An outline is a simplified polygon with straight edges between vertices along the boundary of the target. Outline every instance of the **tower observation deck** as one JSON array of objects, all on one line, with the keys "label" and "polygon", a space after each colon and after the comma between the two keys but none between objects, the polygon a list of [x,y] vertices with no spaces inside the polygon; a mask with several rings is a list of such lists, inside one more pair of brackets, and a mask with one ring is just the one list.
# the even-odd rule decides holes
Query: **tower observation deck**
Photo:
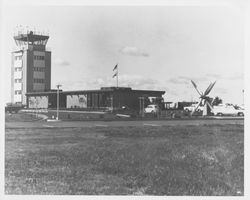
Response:
[{"label": "tower observation deck", "polygon": [[28,44],[35,45],[42,45],[46,46],[47,42],[50,36],[46,35],[37,34],[32,31],[27,31],[26,33],[18,32],[18,34],[16,35],[14,35],[14,39],[17,46],[30,45]]}]

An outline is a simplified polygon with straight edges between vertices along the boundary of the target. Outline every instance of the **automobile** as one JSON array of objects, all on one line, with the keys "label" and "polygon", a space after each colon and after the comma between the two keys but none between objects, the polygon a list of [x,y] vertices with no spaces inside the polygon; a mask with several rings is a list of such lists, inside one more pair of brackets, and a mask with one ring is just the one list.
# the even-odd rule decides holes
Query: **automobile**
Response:
[{"label": "automobile", "polygon": [[[197,106],[197,104],[193,104],[189,106],[184,106],[184,108],[183,109],[187,112],[192,112]],[[198,112],[203,111],[203,106],[199,106],[197,110]]]},{"label": "automobile", "polygon": [[157,113],[159,110],[159,106],[154,104],[151,104],[147,106],[144,111],[146,113]]},{"label": "automobile", "polygon": [[218,105],[213,107],[212,113],[215,115],[221,116],[226,115],[233,115],[244,116],[244,109],[240,108],[236,108],[234,105],[230,104],[220,104]]},{"label": "automobile", "polygon": [[17,113],[24,108],[24,105],[16,104],[8,103],[5,107],[5,112],[8,113]]},{"label": "automobile", "polygon": [[236,107],[238,108],[234,108],[238,111],[237,115],[240,116],[244,116],[244,108],[242,107]]},{"label": "automobile", "polygon": [[244,110],[244,105],[234,105],[234,107],[238,110]]}]

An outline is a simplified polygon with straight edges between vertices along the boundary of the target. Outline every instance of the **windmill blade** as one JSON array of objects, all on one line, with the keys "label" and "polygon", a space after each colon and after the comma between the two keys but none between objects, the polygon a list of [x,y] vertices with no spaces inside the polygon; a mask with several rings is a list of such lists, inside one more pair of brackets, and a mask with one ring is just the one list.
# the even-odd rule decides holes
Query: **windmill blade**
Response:
[{"label": "windmill blade", "polygon": [[201,104],[203,99],[202,98],[195,108],[191,113],[191,117],[193,114],[198,108]]},{"label": "windmill blade", "polygon": [[199,94],[201,96],[202,95],[198,89],[197,86],[194,81],[191,80],[191,82],[196,90]]},{"label": "windmill blade", "polygon": [[205,96],[208,95],[214,86],[216,82],[216,81],[213,83],[211,83],[204,93]]},{"label": "windmill blade", "polygon": [[212,85],[212,83],[210,83],[210,84],[206,90],[205,89],[204,96],[206,96],[207,95]]},{"label": "windmill blade", "polygon": [[213,82],[215,83],[213,83],[209,92],[210,92],[216,83],[216,81]]}]

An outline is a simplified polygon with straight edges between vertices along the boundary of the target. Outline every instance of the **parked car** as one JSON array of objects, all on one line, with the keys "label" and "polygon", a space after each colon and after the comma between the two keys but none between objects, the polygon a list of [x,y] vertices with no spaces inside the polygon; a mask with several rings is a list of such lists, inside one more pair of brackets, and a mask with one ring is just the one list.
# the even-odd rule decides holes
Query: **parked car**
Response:
[{"label": "parked car", "polygon": [[242,107],[236,107],[238,108],[234,108],[238,111],[237,115],[240,116],[244,116],[244,108]]},{"label": "parked car", "polygon": [[155,113],[159,112],[159,106],[154,104],[151,104],[147,106],[144,111],[146,113]]},{"label": "parked car", "polygon": [[8,113],[17,113],[24,108],[24,106],[19,104],[7,104],[5,107],[5,112]]},{"label": "parked car", "polygon": [[214,115],[222,116],[223,115],[233,115],[244,116],[244,109],[240,108],[238,108],[236,109],[234,105],[230,104],[219,104],[218,106],[214,106],[212,111]]}]

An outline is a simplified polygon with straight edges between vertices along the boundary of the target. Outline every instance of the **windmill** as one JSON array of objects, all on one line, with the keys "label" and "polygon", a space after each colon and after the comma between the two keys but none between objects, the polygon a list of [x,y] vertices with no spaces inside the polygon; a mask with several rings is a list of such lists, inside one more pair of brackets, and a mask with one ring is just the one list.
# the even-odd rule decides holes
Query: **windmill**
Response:
[{"label": "windmill", "polygon": [[200,101],[195,108],[191,113],[192,116],[193,114],[199,107],[202,103],[203,101],[204,103],[204,105],[203,114],[201,115],[206,116],[208,113],[208,106],[211,110],[213,109],[211,103],[210,104],[209,99],[210,99],[208,95],[210,93],[216,82],[216,81],[212,83],[210,83],[210,84],[207,89],[206,89],[204,93],[200,92],[197,87],[197,86],[194,81],[191,80],[191,82],[194,87],[200,96]]}]

